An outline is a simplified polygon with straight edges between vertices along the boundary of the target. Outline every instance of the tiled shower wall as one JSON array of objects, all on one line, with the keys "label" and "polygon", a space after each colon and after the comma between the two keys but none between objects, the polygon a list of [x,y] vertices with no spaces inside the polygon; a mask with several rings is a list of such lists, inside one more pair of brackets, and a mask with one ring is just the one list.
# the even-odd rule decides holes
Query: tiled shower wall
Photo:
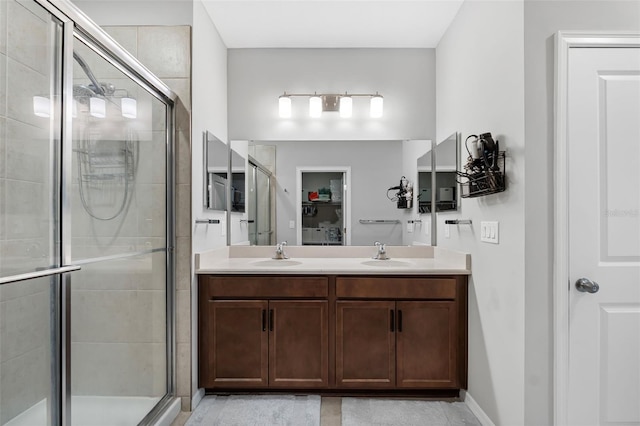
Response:
[{"label": "tiled shower wall", "polygon": [[191,26],[106,26],[102,28],[176,93],[179,98],[176,110],[176,156],[175,160],[176,176],[176,220],[175,224],[176,236],[176,293],[177,389],[177,396],[181,397],[183,411],[189,411],[191,402],[191,335],[190,331],[191,313],[190,298],[191,260]]},{"label": "tiled shower wall", "polygon": [[[49,120],[33,115],[32,97],[49,93],[51,53],[47,46],[51,44],[50,23],[46,14],[30,5],[11,0],[2,0],[0,5],[0,269],[5,276],[49,265],[51,249],[50,243],[53,224],[51,215],[51,178],[53,171],[52,144],[49,139]],[[0,407],[0,425],[48,396],[50,363],[49,322],[50,282],[48,278],[0,286]]]}]

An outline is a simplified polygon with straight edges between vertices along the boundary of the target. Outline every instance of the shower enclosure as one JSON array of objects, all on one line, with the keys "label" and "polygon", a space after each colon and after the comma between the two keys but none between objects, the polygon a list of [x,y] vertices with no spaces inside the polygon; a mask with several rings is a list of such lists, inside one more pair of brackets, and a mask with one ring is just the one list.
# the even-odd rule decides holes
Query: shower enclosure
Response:
[{"label": "shower enclosure", "polygon": [[168,406],[174,393],[173,232],[173,110],[175,95],[66,0],[0,0],[0,425],[116,425],[149,424]]}]

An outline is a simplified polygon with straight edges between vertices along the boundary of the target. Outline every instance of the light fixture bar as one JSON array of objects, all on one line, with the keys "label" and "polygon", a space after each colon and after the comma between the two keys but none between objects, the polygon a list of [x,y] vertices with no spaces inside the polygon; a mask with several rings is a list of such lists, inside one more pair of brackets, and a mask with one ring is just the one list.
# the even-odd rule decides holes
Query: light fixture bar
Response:
[{"label": "light fixture bar", "polygon": [[370,116],[373,118],[380,118],[383,114],[383,97],[378,92],[374,93],[350,93],[346,92],[342,94],[334,93],[285,93],[279,97],[279,116],[282,118],[290,118],[292,115],[292,110],[291,97],[305,97],[309,98],[309,115],[313,118],[320,118],[323,112],[331,112],[335,111],[340,113],[340,117],[345,118],[350,118],[353,113],[353,97],[366,97],[370,98]]}]

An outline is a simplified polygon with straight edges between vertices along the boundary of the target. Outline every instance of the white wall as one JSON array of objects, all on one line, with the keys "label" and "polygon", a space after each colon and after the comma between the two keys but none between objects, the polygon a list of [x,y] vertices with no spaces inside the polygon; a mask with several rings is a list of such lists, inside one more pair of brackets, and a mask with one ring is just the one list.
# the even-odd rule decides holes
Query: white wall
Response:
[{"label": "white wall", "polygon": [[220,225],[192,224],[193,253],[226,245],[226,237],[223,233],[225,213],[216,211],[209,211],[204,208],[203,191],[204,180],[203,161],[203,131],[209,131],[222,141],[228,144],[227,119],[227,50],[201,0],[195,0],[193,4],[193,27],[192,48],[193,52],[192,69],[193,90],[192,100],[192,218],[221,219]]},{"label": "white wall", "polygon": [[[195,224],[195,218],[226,219],[223,212],[207,211],[203,206],[203,132],[208,130],[223,141],[228,141],[227,122],[227,50],[201,0],[195,0],[193,4],[192,73],[193,89],[192,96],[192,246],[194,253],[226,245],[226,237],[222,231],[226,224],[210,225]],[[197,388],[197,280],[193,276],[191,298],[191,322],[192,396]]]},{"label": "white wall", "polygon": [[[472,275],[469,285],[469,392],[495,424],[524,424],[524,142],[524,94],[523,1],[466,1],[436,49],[437,140],[443,140],[455,131],[461,132],[463,141],[470,134],[492,132],[502,148],[507,150],[507,192],[473,199],[463,199],[459,214],[438,215],[438,245],[472,253]],[[479,225],[482,220],[496,220],[500,222],[500,245],[479,243]],[[451,239],[443,238],[444,217],[472,219],[473,225],[451,226]]]},{"label": "white wall", "polygon": [[553,140],[554,34],[561,30],[640,31],[640,1],[534,1],[526,0],[524,9],[525,15],[524,27],[525,59],[526,156],[525,213],[526,220],[525,245],[526,264],[525,269],[525,318],[526,322],[525,359],[525,420],[527,424],[551,424],[553,417],[553,344],[552,326],[553,204]]},{"label": "white wall", "polygon": [[181,0],[156,1],[152,3],[145,1],[81,0],[72,2],[100,25],[129,25],[133,26],[154,25],[192,25],[192,2]]},{"label": "white wall", "polygon": [[[432,139],[435,133],[434,49],[229,49],[229,134],[231,139],[264,140],[381,140]],[[293,98],[293,119],[280,119],[278,115],[278,97],[285,91],[292,93],[307,93],[316,91],[320,93],[372,93],[379,91],[384,97],[384,118],[371,120],[368,115],[368,98],[354,98],[354,113],[351,119],[340,119],[336,113],[325,113],[321,119],[309,119],[308,114],[308,98]]]}]

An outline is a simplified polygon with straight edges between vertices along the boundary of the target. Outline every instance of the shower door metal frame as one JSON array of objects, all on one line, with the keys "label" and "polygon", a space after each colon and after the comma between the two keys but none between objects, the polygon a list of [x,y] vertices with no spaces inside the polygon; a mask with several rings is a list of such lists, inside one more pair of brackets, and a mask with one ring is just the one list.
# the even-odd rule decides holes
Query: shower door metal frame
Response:
[{"label": "shower door metal frame", "polygon": [[[69,189],[72,181],[72,156],[73,48],[76,37],[109,63],[166,105],[166,230],[166,335],[167,351],[166,394],[139,424],[151,424],[168,407],[176,393],[175,282],[175,200],[174,196],[175,178],[174,158],[175,154],[175,108],[177,96],[174,92],[117,43],[75,6],[66,0],[33,0],[63,24],[62,46],[62,80],[61,167],[59,183],[60,205],[60,228],[57,235],[61,240],[59,258],[63,266],[71,263],[71,230]],[[70,315],[71,277],[68,273],[81,268],[75,265],[59,267],[43,275],[60,275],[60,283],[56,288],[56,300],[53,317],[58,328],[54,341],[53,362],[59,382],[53,384],[52,420],[56,425],[71,426],[71,319]],[[30,273],[19,280],[30,278]]]}]

